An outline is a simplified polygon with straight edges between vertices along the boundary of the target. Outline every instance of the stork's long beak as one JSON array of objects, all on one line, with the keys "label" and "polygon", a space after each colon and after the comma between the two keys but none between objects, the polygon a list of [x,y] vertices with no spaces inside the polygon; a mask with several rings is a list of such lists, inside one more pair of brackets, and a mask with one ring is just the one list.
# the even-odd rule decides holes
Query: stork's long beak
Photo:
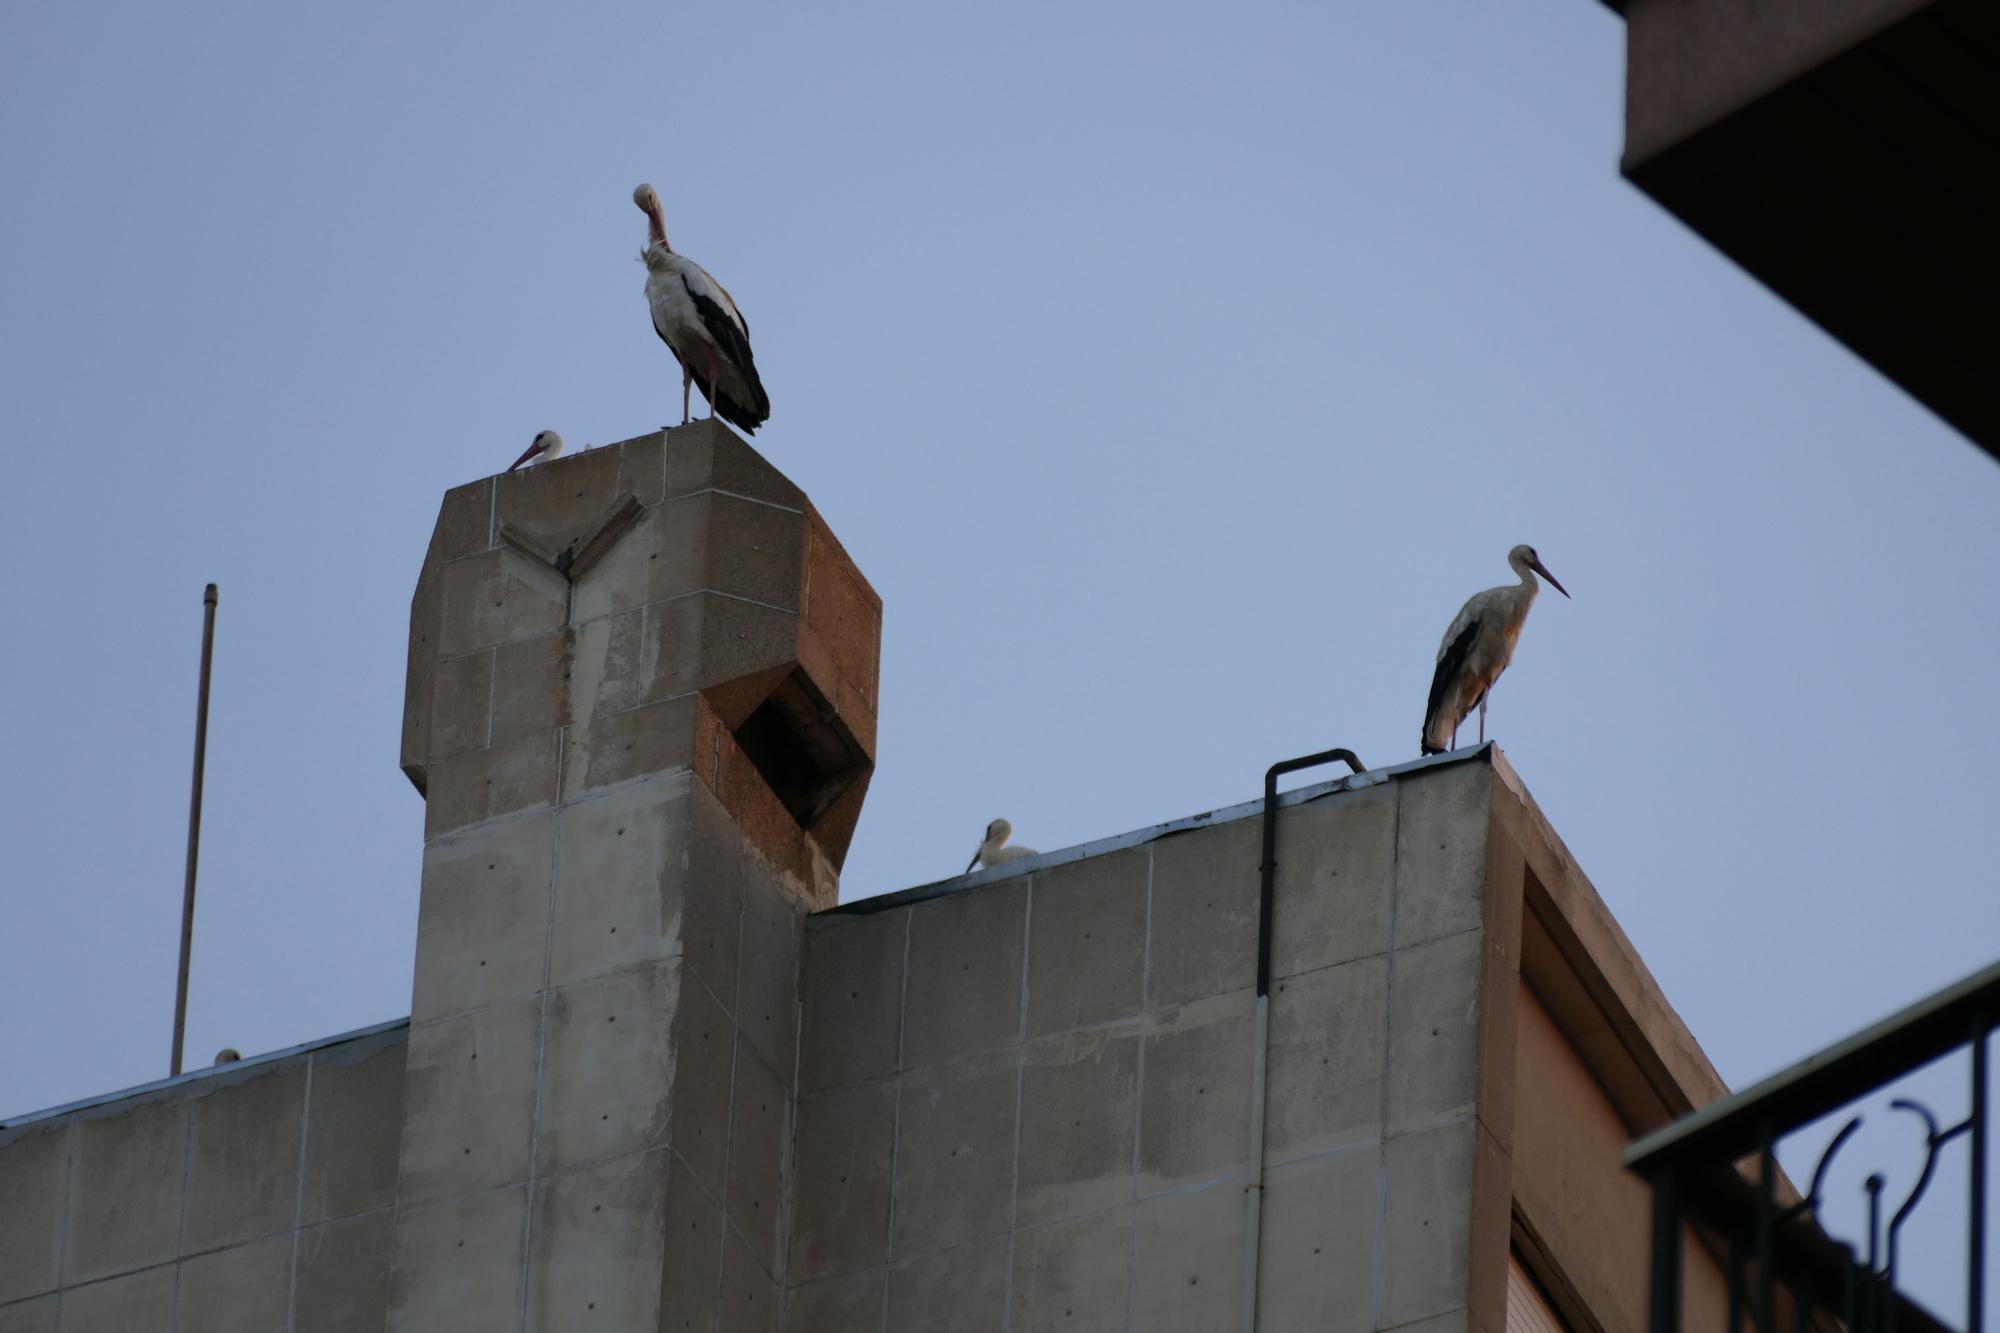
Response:
[{"label": "stork's long beak", "polygon": [[1530,562],[1531,567],[1543,577],[1557,591],[1567,598],[1571,597],[1551,572],[1537,559]]},{"label": "stork's long beak", "polygon": [[538,438],[506,471],[511,472],[520,468],[543,451],[543,447]]},{"label": "stork's long beak", "polygon": [[970,859],[966,868],[962,873],[970,873],[977,864],[979,860],[979,852],[976,850],[972,858]]}]

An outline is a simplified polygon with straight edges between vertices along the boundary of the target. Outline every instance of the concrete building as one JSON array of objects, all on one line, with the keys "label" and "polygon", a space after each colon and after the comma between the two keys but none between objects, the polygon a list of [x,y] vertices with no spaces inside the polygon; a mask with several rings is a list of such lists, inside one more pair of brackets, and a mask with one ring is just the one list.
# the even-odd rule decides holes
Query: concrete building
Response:
[{"label": "concrete building", "polygon": [[[8,1122],[0,1132],[0,1333],[449,1333],[456,1330],[1231,1331],[1253,1295],[1259,1329],[1483,1333],[1559,1327],[1633,1333],[1644,1321],[1647,1196],[1619,1159],[1630,1138],[1720,1097],[1723,1087],[1515,773],[1491,746],[1308,786],[1279,800],[1267,1071],[1260,1100],[1251,1080],[1262,803],[1195,816],[874,900],[837,906],[837,877],[873,768],[881,604],[805,496],[731,433],[706,422],[471,484],[446,495],[413,602],[402,764],[428,802],[410,1019]],[[1723,1326],[1721,1282],[1692,1245],[1686,1308],[1697,1326]]]},{"label": "concrete building", "polygon": [[2000,129],[1989,79],[2000,50],[2000,7],[1987,0],[1605,0],[1627,20],[1626,175],[1676,216],[1990,454],[2000,458],[2000,396],[1993,393],[1988,361],[1990,313],[2000,301],[2000,203],[1983,182]]}]

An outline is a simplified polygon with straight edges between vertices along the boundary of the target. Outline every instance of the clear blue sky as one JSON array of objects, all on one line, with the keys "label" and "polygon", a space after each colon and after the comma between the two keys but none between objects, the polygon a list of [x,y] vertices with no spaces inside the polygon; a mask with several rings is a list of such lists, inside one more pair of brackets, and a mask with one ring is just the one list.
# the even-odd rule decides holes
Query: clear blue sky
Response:
[{"label": "clear blue sky", "polygon": [[1272,759],[1342,743],[1377,765],[1412,758],[1437,638],[1465,595],[1505,579],[1508,546],[1532,541],[1576,599],[1543,598],[1493,704],[1493,730],[1725,1076],[1740,1085],[1993,958],[2000,827],[1986,713],[1999,640],[2000,469],[1619,179],[1623,26],[1595,0],[1511,4],[756,6],[75,6],[24,0],[0,15],[0,391],[8,422],[0,516],[9,555],[0,844],[0,1113],[156,1078],[167,1063],[201,584],[223,588],[190,1052],[268,1049],[406,1013],[418,885],[421,802],[396,767],[408,598],[442,490],[507,464],[542,426],[597,444],[677,420],[678,377],[646,323],[633,184],[658,184],[676,244],[726,281],[750,317],[775,412],[757,446],[808,490],[886,601],[880,764],[845,880],[853,897],[954,873],[995,814],[1044,849],[1251,797]]}]

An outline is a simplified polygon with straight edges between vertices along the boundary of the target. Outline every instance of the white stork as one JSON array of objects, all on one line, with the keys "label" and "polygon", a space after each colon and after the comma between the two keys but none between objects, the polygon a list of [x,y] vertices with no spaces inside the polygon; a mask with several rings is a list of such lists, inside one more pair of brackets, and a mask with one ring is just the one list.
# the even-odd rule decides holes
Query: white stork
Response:
[{"label": "white stork", "polygon": [[1494,683],[1508,666],[1527,615],[1539,590],[1534,574],[1538,573],[1567,598],[1569,594],[1541,562],[1532,546],[1517,545],[1508,553],[1508,564],[1519,577],[1519,582],[1478,592],[1466,602],[1445,633],[1439,652],[1421,736],[1422,754],[1431,755],[1455,747],[1456,728],[1476,705],[1480,712],[1480,737],[1483,744],[1487,697]]},{"label": "white stork", "polygon": [[695,262],[670,250],[661,204],[653,185],[643,183],[634,190],[634,202],[649,218],[649,243],[640,256],[648,270],[645,289],[655,329],[683,369],[683,426],[689,421],[689,388],[698,381],[709,404],[711,417],[718,415],[750,434],[769,417],[770,404],[755,367],[746,321],[726,289]]},{"label": "white stork", "polygon": [[1006,818],[994,819],[988,826],[984,839],[976,850],[964,873],[970,873],[976,865],[988,867],[1040,855],[1036,850],[1020,845],[1006,846],[1013,830],[1011,824]]},{"label": "white stork", "polygon": [[553,430],[543,430],[537,434],[529,447],[506,471],[510,472],[520,468],[538,457],[545,462],[557,457],[563,452],[564,442],[559,433]]}]

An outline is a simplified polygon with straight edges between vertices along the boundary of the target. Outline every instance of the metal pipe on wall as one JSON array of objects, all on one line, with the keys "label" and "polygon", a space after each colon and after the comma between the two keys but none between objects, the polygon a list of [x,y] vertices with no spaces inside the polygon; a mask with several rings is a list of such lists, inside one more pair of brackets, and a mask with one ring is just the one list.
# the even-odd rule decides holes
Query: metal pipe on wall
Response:
[{"label": "metal pipe on wall", "polygon": [[1272,925],[1276,862],[1277,781],[1285,774],[1334,762],[1346,762],[1357,775],[1368,771],[1352,750],[1338,748],[1273,764],[1265,776],[1262,816],[1262,847],[1258,917],[1258,937],[1250,1099],[1248,1171],[1240,1326],[1242,1333],[1255,1333],[1261,1236],[1261,1205],[1264,1172],[1266,1072],[1267,1068]]}]

